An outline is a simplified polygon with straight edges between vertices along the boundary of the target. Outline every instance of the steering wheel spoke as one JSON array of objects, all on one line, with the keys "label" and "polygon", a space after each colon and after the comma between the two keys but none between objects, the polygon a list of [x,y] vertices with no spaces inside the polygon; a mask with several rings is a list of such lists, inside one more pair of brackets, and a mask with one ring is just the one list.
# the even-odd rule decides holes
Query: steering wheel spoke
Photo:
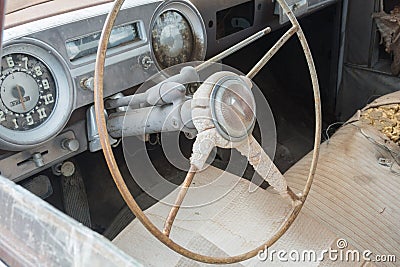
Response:
[{"label": "steering wheel spoke", "polygon": [[169,237],[173,224],[173,223],[182,204],[189,188],[193,180],[196,173],[197,169],[192,165],[189,171],[188,172],[186,177],[179,192],[174,204],[171,209],[167,218],[164,225],[163,234]]},{"label": "steering wheel spoke", "polygon": [[299,28],[298,26],[294,25],[293,25],[273,46],[263,57],[249,72],[246,76],[251,79],[253,79],[258,73],[270,60],[281,48],[294,34],[298,32]]},{"label": "steering wheel spoke", "polygon": [[254,137],[251,134],[248,139],[243,142],[235,148],[244,156],[246,156],[249,162],[253,167],[256,172],[278,192],[281,196],[288,198],[292,201],[292,205],[295,206],[299,205],[301,202],[300,197],[297,195],[288,187],[286,179]]}]

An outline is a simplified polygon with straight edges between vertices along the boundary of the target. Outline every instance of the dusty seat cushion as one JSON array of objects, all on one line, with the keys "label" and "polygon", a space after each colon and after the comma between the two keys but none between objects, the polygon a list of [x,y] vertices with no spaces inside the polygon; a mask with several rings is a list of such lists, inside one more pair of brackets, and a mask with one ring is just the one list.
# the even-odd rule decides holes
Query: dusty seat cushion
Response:
[{"label": "dusty seat cushion", "polygon": [[[189,191],[184,203],[189,204],[203,200],[205,204],[211,197],[222,196],[217,201],[198,207],[180,209],[171,234],[172,239],[192,250],[203,254],[223,257],[241,254],[262,244],[282,223],[290,210],[290,204],[286,203],[274,190],[265,190],[259,189],[252,193],[248,192],[249,182],[239,177],[210,166],[208,169],[196,175],[193,183],[195,187],[202,187],[212,183],[205,191],[195,190]],[[200,264],[184,258],[173,252],[153,237],[138,221],[136,219],[118,235],[113,242],[124,251],[147,266],[159,266],[161,262],[165,266],[196,266]],[[338,237],[329,229],[318,222],[311,216],[303,213],[285,235],[271,249],[299,250],[310,249],[321,251],[330,247]],[[151,220],[161,229],[171,207],[160,202],[145,211]],[[265,266],[266,263],[254,258],[253,259],[233,266]],[[167,202],[176,198],[175,192],[162,201]],[[313,262],[309,266],[317,266],[319,263]],[[282,264],[278,260],[272,264]]]},{"label": "dusty seat cushion", "polygon": [[[345,125],[329,141],[322,144],[317,170],[312,188],[303,211],[306,214],[312,214],[318,221],[341,237],[345,238],[360,250],[370,250],[375,254],[383,254],[400,256],[400,205],[398,196],[400,195],[400,177],[398,172],[399,168],[387,147],[380,145],[386,142],[379,142],[382,137],[378,130],[370,128],[366,125],[361,123]],[[311,161],[311,155],[308,155],[291,168],[285,175],[288,180],[289,185],[296,189],[302,188],[305,183]],[[382,165],[382,161],[388,163]]]}]

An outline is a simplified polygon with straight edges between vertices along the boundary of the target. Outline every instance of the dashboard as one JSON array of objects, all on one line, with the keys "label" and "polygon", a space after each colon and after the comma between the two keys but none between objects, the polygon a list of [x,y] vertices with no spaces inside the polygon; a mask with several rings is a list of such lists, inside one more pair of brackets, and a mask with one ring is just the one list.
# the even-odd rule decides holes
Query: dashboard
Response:
[{"label": "dashboard", "polygon": [[[94,152],[100,149],[93,113],[93,79],[96,54],[103,24],[113,4],[100,1],[98,5],[92,5],[84,8],[63,12],[37,19],[14,24],[5,30],[1,64],[0,89],[0,174],[14,181],[19,181],[87,150]],[[266,0],[234,0],[230,1],[180,0],[163,1],[155,0],[126,0],[114,26],[108,46],[104,80],[104,97],[119,98],[124,91],[134,89],[160,70],[181,63],[192,61],[201,61],[218,53],[269,25],[274,30],[283,26],[288,21],[274,1]],[[337,1],[334,0],[289,0],[289,4],[298,16],[306,15]]]}]

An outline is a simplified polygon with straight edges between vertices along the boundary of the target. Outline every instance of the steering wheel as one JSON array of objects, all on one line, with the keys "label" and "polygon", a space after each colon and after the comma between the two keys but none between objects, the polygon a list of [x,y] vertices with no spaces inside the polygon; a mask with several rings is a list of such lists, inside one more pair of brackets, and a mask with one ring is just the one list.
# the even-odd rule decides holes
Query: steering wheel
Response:
[{"label": "steering wheel", "polygon": [[[222,72],[211,75],[195,94],[192,104],[192,111],[193,121],[198,131],[197,138],[193,147],[193,153],[191,159],[191,166],[174,206],[173,206],[164,226],[164,231],[159,230],[148,218],[135,201],[126,184],[117,165],[109,140],[104,111],[103,92],[103,85],[104,69],[107,46],[114,23],[124,0],[116,0],[106,20],[102,33],[97,55],[94,80],[94,99],[97,125],[102,148],[109,169],[116,185],[123,198],[136,217],[153,236],[174,251],[188,258],[198,261],[211,264],[226,264],[240,262],[256,256],[259,251],[271,246],[288,230],[300,212],[309,193],[313,180],[318,160],[321,137],[321,114],[320,95],[318,81],[314,63],[309,47],[303,32],[294,14],[284,0],[277,0],[293,26],[284,34],[246,76],[235,76],[230,73]],[[281,195],[288,196],[292,201],[292,208],[289,216],[269,240],[254,249],[240,255],[227,257],[213,257],[196,253],[174,242],[169,236],[172,225],[196,171],[202,167],[208,154],[201,147],[211,148],[214,146],[235,148],[245,155],[258,173],[274,187]],[[301,194],[297,195],[288,187],[283,176],[251,134],[254,124],[253,118],[247,114],[254,114],[254,97],[251,92],[251,80],[259,71],[294,34],[298,36],[306,58],[312,82],[314,95],[316,124],[313,155],[307,182]],[[241,102],[243,108],[241,112],[235,112],[238,122],[242,124],[245,134],[241,131],[240,138],[226,138],[226,134],[231,136],[237,133],[235,126],[231,124],[226,127],[221,127],[212,119],[205,119],[197,114],[195,109],[205,109],[209,117],[216,117],[215,112],[209,101],[205,105],[201,98],[214,99],[216,88],[223,83],[227,83],[229,79],[236,80],[236,85],[241,84],[244,94],[235,99]],[[225,132],[228,127],[231,131]],[[219,93],[223,96],[226,92]]]}]

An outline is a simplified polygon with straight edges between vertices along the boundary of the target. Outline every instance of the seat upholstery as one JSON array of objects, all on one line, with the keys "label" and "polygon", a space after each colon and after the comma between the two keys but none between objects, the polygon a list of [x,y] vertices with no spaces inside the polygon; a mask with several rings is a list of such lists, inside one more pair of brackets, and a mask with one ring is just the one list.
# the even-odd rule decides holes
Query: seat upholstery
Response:
[{"label": "seat upholstery", "polygon": [[[322,144],[315,180],[303,211],[306,214],[312,214],[318,221],[338,235],[347,240],[359,250],[370,250],[375,254],[395,255],[398,260],[400,256],[400,174],[398,166],[391,154],[400,152],[398,151],[388,152],[388,149],[380,145],[377,131],[372,138],[362,124],[350,124],[341,128],[329,141]],[[305,178],[308,173],[312,155],[308,155],[287,171],[285,175],[290,186],[296,189],[302,188],[305,183]],[[378,162],[386,162],[389,164],[382,164]],[[394,165],[390,168],[391,161]]]},{"label": "seat upholstery", "polygon": [[[196,175],[193,185],[199,188],[211,184],[203,190],[189,190],[187,197],[184,202],[187,206],[200,199],[206,201],[213,195],[223,196],[218,201],[199,207],[180,209],[171,234],[172,239],[194,251],[209,255],[218,256],[237,255],[258,246],[263,243],[284,220],[291,206],[272,190],[259,190],[249,194],[249,182],[241,178],[210,166],[208,169]],[[134,219],[116,238],[113,242],[124,251],[147,266],[204,266],[202,264],[186,259],[171,251],[152,236],[147,231],[138,221]],[[330,229],[322,225],[310,214],[302,213],[290,229],[271,249],[284,249],[288,251],[295,249],[301,251],[305,249],[319,251],[329,248],[339,238]],[[159,202],[145,212],[151,220],[161,229],[170,209],[168,205]],[[265,262],[261,262],[256,258],[232,266],[265,266]],[[176,191],[162,201],[167,202],[175,199]],[[310,262],[307,266],[318,266],[317,262]],[[275,260],[273,264],[280,265],[281,263]],[[304,263],[298,264],[304,267]]]}]

